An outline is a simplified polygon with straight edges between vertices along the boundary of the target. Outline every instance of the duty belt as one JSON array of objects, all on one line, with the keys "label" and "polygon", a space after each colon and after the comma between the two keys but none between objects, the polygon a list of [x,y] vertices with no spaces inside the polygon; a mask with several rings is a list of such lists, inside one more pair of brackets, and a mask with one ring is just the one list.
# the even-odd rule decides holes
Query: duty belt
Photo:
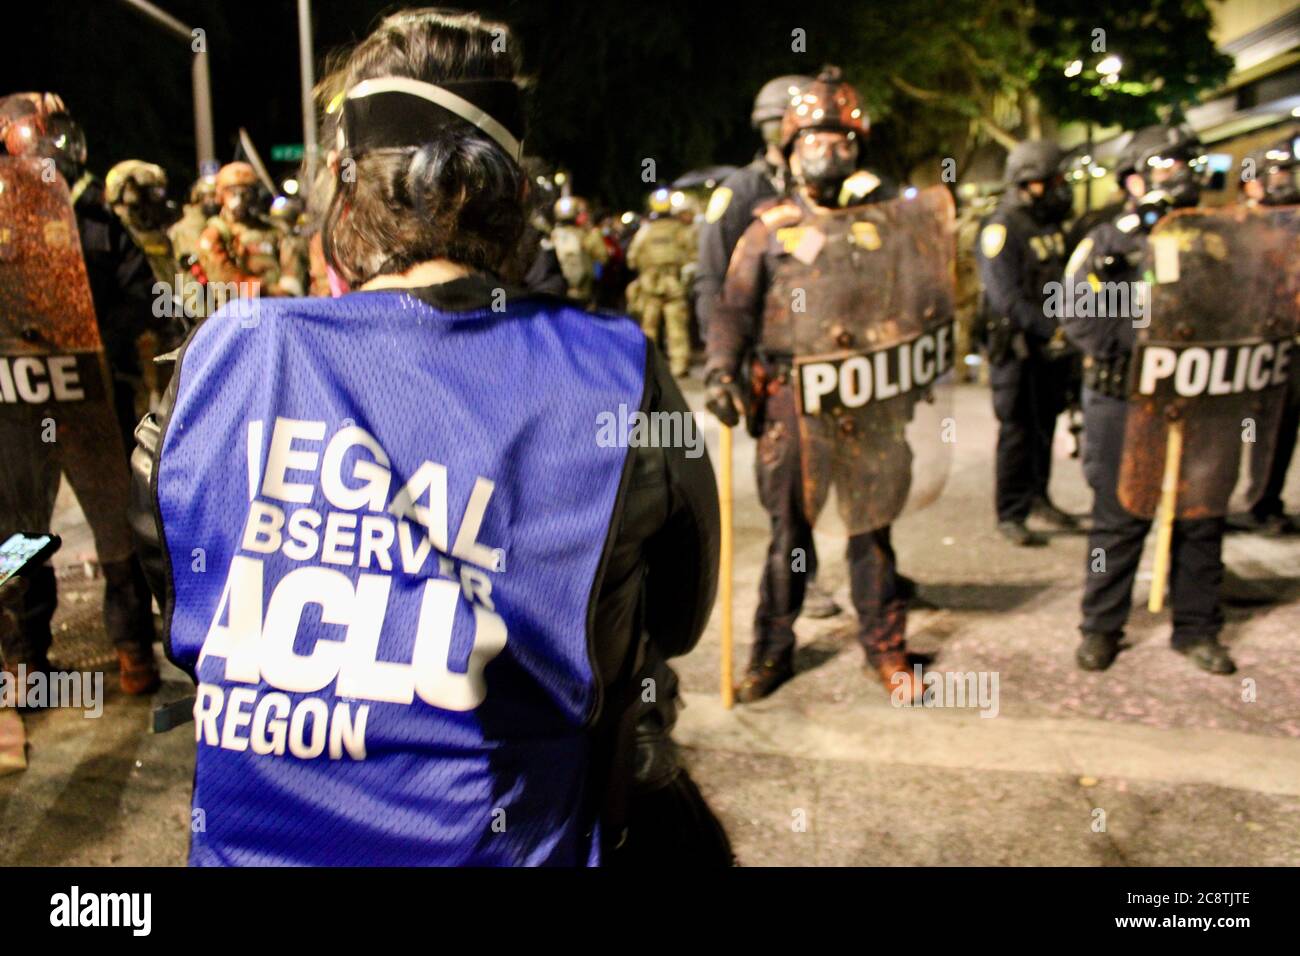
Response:
[{"label": "duty belt", "polygon": [[1122,399],[1127,397],[1127,382],[1130,354],[1125,352],[1106,359],[1100,359],[1090,355],[1084,358],[1083,380],[1085,387],[1104,395]]},{"label": "duty belt", "polygon": [[789,378],[794,365],[792,355],[786,353],[770,352],[761,348],[755,350],[753,354],[755,360],[763,365],[767,372],[767,378],[771,380],[779,380],[784,384]]}]

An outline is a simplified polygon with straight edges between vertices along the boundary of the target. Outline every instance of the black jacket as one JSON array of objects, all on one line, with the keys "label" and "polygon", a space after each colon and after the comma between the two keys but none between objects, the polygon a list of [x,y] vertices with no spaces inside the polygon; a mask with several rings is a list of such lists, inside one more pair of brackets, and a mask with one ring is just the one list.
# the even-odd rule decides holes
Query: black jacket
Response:
[{"label": "black jacket", "polygon": [[695,309],[702,332],[709,327],[721,295],[731,257],[741,237],[751,222],[756,206],[779,195],[779,171],[771,167],[761,153],[750,163],[728,176],[716,190],[710,200],[704,223],[700,228],[698,244],[698,266],[693,287]]},{"label": "black jacket", "polygon": [[[1067,265],[1064,286],[1066,293],[1077,300],[1081,297],[1091,297],[1092,305],[1087,316],[1078,315],[1078,310],[1063,319],[1062,324],[1068,337],[1082,351],[1096,360],[1105,362],[1128,355],[1132,351],[1136,336],[1134,313],[1138,305],[1137,299],[1144,295],[1142,265],[1148,238],[1135,211],[1126,205],[1117,217],[1094,226],[1076,248]],[[1108,314],[1112,303],[1127,304],[1126,315]]]},{"label": "black jacket", "polygon": [[1023,332],[1031,348],[1046,342],[1054,335],[1059,322],[1044,307],[1049,296],[1044,287],[1049,283],[1060,283],[1065,264],[1065,241],[1061,224],[1037,222],[1024,204],[1012,197],[1004,199],[984,223],[977,244],[977,259],[981,281],[990,313],[994,316],[1009,318],[1013,329]]}]

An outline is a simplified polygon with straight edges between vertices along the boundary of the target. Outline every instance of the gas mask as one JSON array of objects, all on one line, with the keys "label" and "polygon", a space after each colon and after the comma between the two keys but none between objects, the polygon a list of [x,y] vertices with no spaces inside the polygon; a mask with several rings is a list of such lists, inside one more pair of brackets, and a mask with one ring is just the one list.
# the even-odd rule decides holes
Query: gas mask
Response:
[{"label": "gas mask", "polygon": [[170,220],[170,210],[167,201],[164,187],[158,186],[137,187],[133,183],[124,190],[121,204],[124,208],[125,218],[131,227],[139,231],[153,231],[163,228]]},{"label": "gas mask", "polygon": [[1041,224],[1058,224],[1064,222],[1073,209],[1073,192],[1063,178],[1058,177],[1044,183],[1044,192],[1040,195],[1030,197],[1030,212],[1034,219]]},{"label": "gas mask", "polygon": [[255,216],[255,186],[228,186],[223,190],[221,198],[221,216],[231,222],[250,222]]},{"label": "gas mask", "polygon": [[1270,206],[1300,204],[1300,164],[1272,171],[1268,176],[1265,185],[1265,197],[1262,204]]},{"label": "gas mask", "polygon": [[829,206],[835,205],[844,182],[855,170],[858,153],[858,145],[854,135],[828,131],[815,131],[801,134],[794,144],[800,163],[799,181],[809,190],[820,205]]},{"label": "gas mask", "polygon": [[1172,209],[1195,207],[1199,201],[1201,182],[1184,160],[1168,157],[1155,157],[1152,168],[1142,174],[1148,190],[1137,202],[1137,210],[1143,229],[1148,231],[1165,215]]},{"label": "gas mask", "polygon": [[54,113],[47,119],[44,134],[36,144],[35,153],[43,158],[52,159],[57,169],[70,187],[80,178],[87,157],[87,150],[84,134],[79,125],[67,113]]}]

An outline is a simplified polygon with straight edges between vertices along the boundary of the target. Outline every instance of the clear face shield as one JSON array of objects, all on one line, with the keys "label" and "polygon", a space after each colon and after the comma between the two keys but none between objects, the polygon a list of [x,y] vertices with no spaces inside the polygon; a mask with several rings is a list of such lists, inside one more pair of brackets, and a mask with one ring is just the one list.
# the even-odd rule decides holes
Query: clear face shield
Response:
[{"label": "clear face shield", "polygon": [[1210,174],[1208,158],[1200,154],[1198,146],[1148,157],[1143,168],[1138,170],[1146,183],[1147,191],[1138,201],[1138,213],[1145,228],[1149,229],[1171,209],[1194,207],[1199,203],[1201,191],[1208,181]]},{"label": "clear face shield", "polygon": [[799,178],[815,195],[821,204],[834,204],[843,183],[855,170],[859,152],[859,146],[856,133],[833,130],[813,130],[800,134],[795,141],[795,154],[798,158],[799,168]]}]

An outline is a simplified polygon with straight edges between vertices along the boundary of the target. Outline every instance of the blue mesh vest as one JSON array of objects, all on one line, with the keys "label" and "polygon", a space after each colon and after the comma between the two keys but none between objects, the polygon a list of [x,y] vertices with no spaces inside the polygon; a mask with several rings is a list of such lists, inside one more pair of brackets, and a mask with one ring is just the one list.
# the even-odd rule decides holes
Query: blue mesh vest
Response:
[{"label": "blue mesh vest", "polygon": [[503,311],[441,311],[404,292],[362,292],[335,299],[264,300],[233,304],[204,324],[183,353],[175,404],[155,469],[156,493],[173,586],[168,652],[198,677],[191,861],[192,865],[579,865],[599,862],[586,726],[598,704],[587,630],[593,596],[628,451],[598,437],[601,415],[640,408],[645,382],[646,339],[628,320],[599,317],[544,300],[511,301]]}]

